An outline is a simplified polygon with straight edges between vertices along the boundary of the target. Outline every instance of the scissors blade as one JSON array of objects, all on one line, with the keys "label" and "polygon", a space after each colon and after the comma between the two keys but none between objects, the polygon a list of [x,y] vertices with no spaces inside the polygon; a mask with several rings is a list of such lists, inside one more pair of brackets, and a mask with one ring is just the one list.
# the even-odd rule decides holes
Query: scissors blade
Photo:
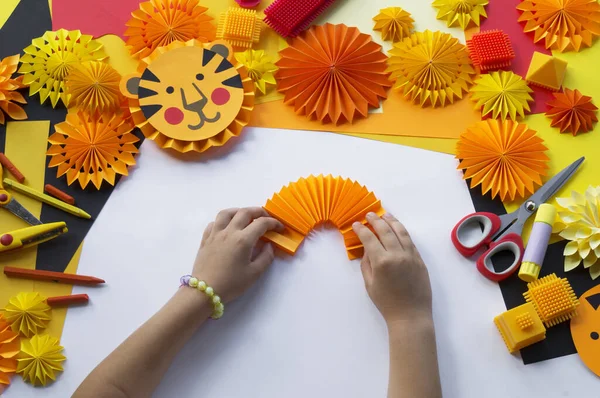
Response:
[{"label": "scissors blade", "polygon": [[546,202],[564,186],[564,185],[576,172],[585,160],[585,157],[581,157],[570,165],[554,176],[523,204],[522,207],[527,207],[528,202],[534,202],[535,206],[535,211],[542,204]]},{"label": "scissors blade", "polygon": [[43,223],[33,215],[25,208],[18,202],[13,198],[9,203],[4,206],[3,207],[18,217],[22,219],[26,222],[31,225],[39,225]]}]

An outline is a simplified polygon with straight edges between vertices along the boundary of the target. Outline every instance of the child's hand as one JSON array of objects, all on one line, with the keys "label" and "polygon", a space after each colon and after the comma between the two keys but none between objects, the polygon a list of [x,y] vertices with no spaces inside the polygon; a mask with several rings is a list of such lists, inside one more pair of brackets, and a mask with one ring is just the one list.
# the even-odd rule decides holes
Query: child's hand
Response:
[{"label": "child's hand", "polygon": [[428,272],[426,267],[404,226],[390,214],[383,215],[383,219],[372,213],[368,213],[367,220],[377,235],[360,223],[354,223],[353,228],[364,245],[365,251],[361,266],[363,275],[368,293],[388,324],[405,320],[430,319],[432,315],[432,295]]},{"label": "child's hand", "polygon": [[205,282],[214,289],[225,304],[238,297],[256,281],[273,261],[274,257],[273,247],[269,244],[263,245],[259,240],[267,231],[284,229],[282,224],[278,220],[271,218],[265,210],[258,208],[231,209],[223,210],[217,215],[216,220],[208,225],[203,235],[200,248],[195,262],[192,275]]}]

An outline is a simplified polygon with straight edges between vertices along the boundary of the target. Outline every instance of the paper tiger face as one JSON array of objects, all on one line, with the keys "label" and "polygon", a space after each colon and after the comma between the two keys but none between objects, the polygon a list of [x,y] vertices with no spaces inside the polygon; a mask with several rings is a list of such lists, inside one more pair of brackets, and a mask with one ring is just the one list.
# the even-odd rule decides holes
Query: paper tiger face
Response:
[{"label": "paper tiger face", "polygon": [[589,369],[600,377],[600,285],[591,289],[580,297],[580,305],[578,309],[578,315],[571,320],[571,334],[579,355],[582,360]]},{"label": "paper tiger face", "polygon": [[242,79],[237,69],[230,61],[230,48],[223,44],[215,43],[209,48],[194,46],[185,46],[169,49],[151,60],[146,68],[138,76],[128,77],[122,89],[127,97],[137,99],[143,115],[156,131],[170,138],[187,142],[203,140],[213,137],[227,128],[240,112],[244,99],[244,89]]}]

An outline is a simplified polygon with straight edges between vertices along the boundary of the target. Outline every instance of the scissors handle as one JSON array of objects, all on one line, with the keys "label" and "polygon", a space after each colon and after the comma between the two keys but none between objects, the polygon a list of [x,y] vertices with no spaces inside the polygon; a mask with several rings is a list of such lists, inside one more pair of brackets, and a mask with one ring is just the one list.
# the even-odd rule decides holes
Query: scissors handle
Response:
[{"label": "scissors handle", "polygon": [[[520,266],[524,253],[524,244],[521,236],[515,233],[510,233],[497,242],[492,242],[489,248],[477,261],[477,267],[479,272],[484,276],[492,281],[499,282],[511,276]],[[502,252],[506,252],[511,253],[514,257],[513,263],[505,270],[501,272],[496,272],[493,265],[493,256],[494,256]]]},{"label": "scissors handle", "polygon": [[501,218],[495,214],[487,212],[478,212],[469,215],[462,219],[454,228],[451,233],[451,238],[454,245],[461,254],[466,257],[471,257],[481,248],[490,245],[495,234],[501,227]]}]

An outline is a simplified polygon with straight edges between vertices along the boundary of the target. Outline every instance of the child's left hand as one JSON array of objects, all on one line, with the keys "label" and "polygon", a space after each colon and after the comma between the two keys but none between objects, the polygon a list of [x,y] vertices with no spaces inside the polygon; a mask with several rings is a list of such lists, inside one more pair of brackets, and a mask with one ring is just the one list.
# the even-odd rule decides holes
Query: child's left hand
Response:
[{"label": "child's left hand", "polygon": [[260,239],[267,231],[276,230],[281,231],[284,227],[279,221],[273,218],[263,209],[259,207],[254,208],[230,209],[221,211],[214,222],[209,224],[205,230],[194,266],[192,275],[200,280],[204,280],[221,298],[224,303],[228,303],[241,295],[257,280],[273,261],[274,257],[273,247],[269,244],[262,245]]}]

